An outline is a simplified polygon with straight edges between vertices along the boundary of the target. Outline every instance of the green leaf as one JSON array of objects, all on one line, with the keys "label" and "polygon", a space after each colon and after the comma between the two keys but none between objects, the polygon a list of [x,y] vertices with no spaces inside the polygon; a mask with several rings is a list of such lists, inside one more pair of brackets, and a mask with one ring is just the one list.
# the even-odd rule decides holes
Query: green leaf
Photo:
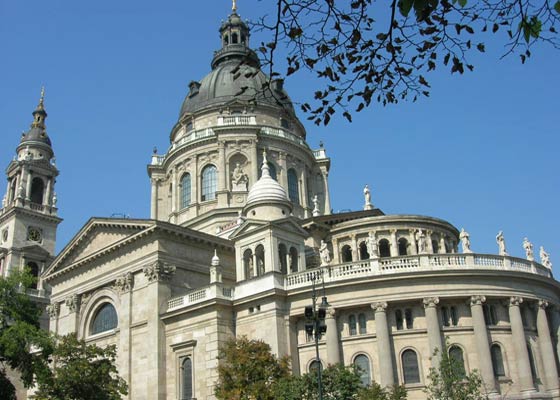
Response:
[{"label": "green leaf", "polygon": [[559,14],[560,14],[560,1],[557,1],[554,6],[555,11]]},{"label": "green leaf", "polygon": [[407,17],[411,9],[414,2],[414,0],[401,0],[398,5],[399,5],[399,10],[404,17]]},{"label": "green leaf", "polygon": [[458,0],[458,2],[461,7],[465,7],[467,3],[467,0]]}]

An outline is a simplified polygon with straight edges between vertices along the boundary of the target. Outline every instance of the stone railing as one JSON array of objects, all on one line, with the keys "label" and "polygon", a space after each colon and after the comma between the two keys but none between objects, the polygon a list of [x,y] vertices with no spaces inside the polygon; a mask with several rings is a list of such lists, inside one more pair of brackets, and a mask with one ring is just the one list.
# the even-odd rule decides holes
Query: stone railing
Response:
[{"label": "stone railing", "polygon": [[285,288],[287,290],[311,285],[314,278],[323,277],[325,283],[340,281],[354,278],[414,272],[445,270],[450,271],[454,269],[459,270],[495,270],[514,271],[530,273],[547,277],[552,277],[551,271],[539,263],[513,257],[478,254],[437,254],[435,255],[425,255],[394,257],[374,259],[329,266],[293,274],[287,276]]},{"label": "stone railing", "polygon": [[233,299],[234,289],[220,285],[210,285],[210,286],[192,291],[183,296],[170,299],[167,304],[167,310],[170,311],[176,309],[185,307],[204,302],[206,300],[219,298],[231,300]]},{"label": "stone railing", "polygon": [[256,116],[252,115],[233,115],[229,116],[218,116],[217,123],[218,126],[239,126],[256,125]]},{"label": "stone railing", "polygon": [[313,150],[313,154],[315,159],[319,160],[329,158],[326,156],[326,152],[324,148],[321,148],[317,150]]},{"label": "stone railing", "polygon": [[280,137],[291,141],[299,144],[302,146],[308,147],[307,143],[300,137],[289,131],[281,128],[271,127],[261,127],[260,134],[269,136]]}]

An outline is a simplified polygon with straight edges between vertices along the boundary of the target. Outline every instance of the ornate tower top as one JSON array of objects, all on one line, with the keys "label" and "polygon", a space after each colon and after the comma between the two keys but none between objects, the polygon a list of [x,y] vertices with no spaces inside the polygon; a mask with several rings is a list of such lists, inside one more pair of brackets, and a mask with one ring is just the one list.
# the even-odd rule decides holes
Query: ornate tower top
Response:
[{"label": "ornate tower top", "polygon": [[236,14],[237,12],[237,2],[236,0],[232,0],[232,13]]},{"label": "ornate tower top", "polygon": [[17,150],[18,154],[18,159],[36,158],[42,158],[50,161],[53,158],[54,154],[51,141],[47,133],[45,122],[48,114],[45,109],[44,103],[45,97],[45,90],[43,86],[41,90],[41,94],[38,105],[32,113],[33,119],[28,132],[23,133]]}]

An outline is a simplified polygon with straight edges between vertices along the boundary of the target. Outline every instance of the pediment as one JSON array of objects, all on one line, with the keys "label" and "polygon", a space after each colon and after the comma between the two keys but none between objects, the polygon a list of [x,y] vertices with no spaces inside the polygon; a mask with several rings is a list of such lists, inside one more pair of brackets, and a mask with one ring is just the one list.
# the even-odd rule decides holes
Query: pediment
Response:
[{"label": "pediment", "polygon": [[271,224],[265,221],[247,219],[244,223],[239,226],[229,237],[230,240],[233,240],[238,237],[243,236],[250,233],[259,231],[267,227]]},{"label": "pediment", "polygon": [[286,232],[294,233],[305,238],[309,236],[308,232],[306,231],[297,223],[291,218],[287,218],[271,222],[249,219],[232,233],[229,238],[234,240],[239,237],[262,231],[264,229],[288,231]]},{"label": "pediment", "polygon": [[46,275],[53,273],[65,266],[75,263],[103,250],[111,247],[153,226],[154,221],[145,220],[97,219],[93,218],[84,226],[72,240],[61,252],[54,261],[47,271]]},{"label": "pediment", "polygon": [[303,236],[305,238],[309,236],[309,233],[291,218],[287,218],[287,219],[276,221],[271,224],[276,228],[277,228]]}]

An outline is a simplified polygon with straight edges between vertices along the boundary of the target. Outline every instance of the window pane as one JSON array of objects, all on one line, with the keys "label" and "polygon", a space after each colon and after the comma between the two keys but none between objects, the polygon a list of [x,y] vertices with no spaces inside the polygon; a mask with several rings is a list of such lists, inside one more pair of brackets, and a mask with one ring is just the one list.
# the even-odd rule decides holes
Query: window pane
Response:
[{"label": "window pane", "polygon": [[182,400],[191,400],[193,395],[192,386],[192,360],[189,358],[185,358],[182,364]]},{"label": "window pane", "polygon": [[458,370],[459,376],[463,377],[466,375],[465,370],[464,363],[463,352],[461,348],[457,346],[452,346],[449,350],[449,357],[454,360],[457,366]]},{"label": "window pane", "polygon": [[205,167],[202,173],[202,193],[201,200],[204,201],[213,200],[216,198],[217,184],[217,170],[215,166],[211,165]]},{"label": "window pane", "polygon": [[111,304],[107,303],[100,308],[95,317],[92,324],[91,334],[95,334],[111,330],[116,328],[118,324],[117,316],[115,308]]},{"label": "window pane", "polygon": [[416,352],[412,350],[405,350],[402,355],[403,372],[404,380],[405,384],[414,383],[420,383],[420,377]]},{"label": "window pane", "polygon": [[191,202],[191,179],[190,174],[187,174],[183,176],[181,183],[181,208],[185,208],[189,206]]},{"label": "window pane", "polygon": [[350,315],[349,318],[349,327],[350,335],[355,335],[357,334],[356,323],[356,319],[355,315]]},{"label": "window pane", "polygon": [[412,312],[410,309],[406,309],[405,312],[405,317],[406,321],[407,329],[413,329],[413,321]]},{"label": "window pane", "polygon": [[359,314],[358,319],[359,329],[359,333],[361,334],[365,334],[367,333],[367,329],[366,322],[365,314],[361,313],[363,314]]},{"label": "window pane", "polygon": [[354,359],[354,364],[357,369],[361,379],[361,383],[363,386],[367,386],[371,384],[371,376],[370,365],[368,357],[364,355],[359,355]]},{"label": "window pane", "polygon": [[397,330],[402,330],[403,328],[403,320],[402,311],[400,310],[396,310],[395,312],[396,324]]},{"label": "window pane", "polygon": [[288,180],[288,187],[289,197],[291,201],[295,204],[300,204],[299,196],[299,192],[298,179],[295,170],[291,169],[290,169],[287,174]]},{"label": "window pane", "polygon": [[497,377],[501,377],[505,376],[505,371],[503,363],[503,359],[502,355],[501,348],[498,344],[493,344],[491,347],[491,355],[494,374]]}]

